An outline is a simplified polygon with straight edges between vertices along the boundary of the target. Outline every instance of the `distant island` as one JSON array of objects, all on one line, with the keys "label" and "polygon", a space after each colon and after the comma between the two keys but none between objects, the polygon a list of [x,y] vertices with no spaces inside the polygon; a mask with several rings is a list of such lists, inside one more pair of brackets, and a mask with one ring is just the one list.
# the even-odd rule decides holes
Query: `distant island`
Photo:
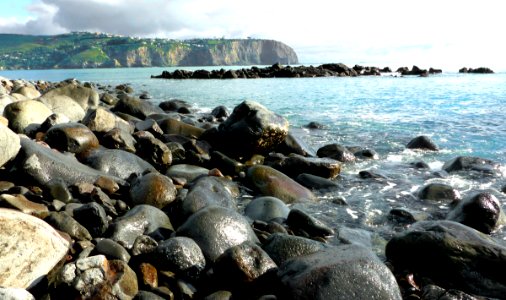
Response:
[{"label": "distant island", "polygon": [[298,56],[292,48],[279,41],[259,39],[202,39],[178,40],[155,38],[151,39],[119,36],[100,33],[78,32],[51,36],[41,36],[10,34],[0,34],[0,69],[39,69],[137,67],[204,66],[233,65],[270,65],[278,62],[285,64],[298,64]]}]

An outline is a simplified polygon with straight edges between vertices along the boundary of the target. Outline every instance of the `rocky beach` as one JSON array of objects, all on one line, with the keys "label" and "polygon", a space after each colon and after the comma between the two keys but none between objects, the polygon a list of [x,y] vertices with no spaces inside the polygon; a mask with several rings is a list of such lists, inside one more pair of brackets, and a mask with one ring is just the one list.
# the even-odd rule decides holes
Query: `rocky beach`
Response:
[{"label": "rocky beach", "polygon": [[[0,216],[0,298],[13,299],[433,299],[506,299],[506,278],[501,271],[506,264],[506,244],[493,234],[501,231],[506,219],[503,210],[506,185],[499,191],[477,190],[462,197],[458,190],[448,184],[428,183],[406,198],[406,204],[421,203],[426,207],[448,206],[449,210],[423,209],[418,206],[393,207],[385,213],[393,230],[373,232],[349,226],[334,226],[304,207],[320,207],[321,212],[329,202],[352,212],[356,204],[337,197],[325,197],[330,190],[357,188],[348,182],[360,185],[384,184],[386,177],[372,169],[361,171],[353,181],[338,183],[344,166],[366,161],[373,165],[379,154],[372,148],[328,143],[312,154],[285,117],[254,101],[246,100],[231,109],[220,105],[208,112],[202,112],[183,100],[169,100],[156,104],[150,101],[150,92],[137,91],[127,84],[112,86],[69,79],[59,82],[0,79]],[[237,71],[201,71],[164,73],[159,78],[222,78],[295,77],[377,75],[391,70],[357,66],[351,69],[339,63],[317,67],[271,67]],[[504,166],[492,160],[474,156],[457,156],[445,162],[441,171],[433,172],[424,161],[413,161],[406,173],[417,172],[431,178],[455,175],[464,178],[478,178],[486,187],[489,180],[504,180]],[[437,153],[442,150],[429,136],[414,136],[405,146],[409,151]],[[425,76],[430,72],[414,67],[405,74]],[[308,131],[321,129],[321,124],[316,121],[306,126]]]}]

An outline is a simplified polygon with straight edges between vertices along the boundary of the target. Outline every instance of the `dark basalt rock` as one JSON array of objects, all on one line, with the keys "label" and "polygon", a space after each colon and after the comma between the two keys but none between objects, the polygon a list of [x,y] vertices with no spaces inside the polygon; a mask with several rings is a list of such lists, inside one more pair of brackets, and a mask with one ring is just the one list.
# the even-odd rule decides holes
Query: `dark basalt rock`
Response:
[{"label": "dark basalt rock", "polygon": [[159,104],[160,108],[165,111],[180,112],[181,109],[184,109],[188,111],[191,109],[191,105],[187,102],[183,100],[175,99],[172,100],[164,101]]},{"label": "dark basalt rock", "polygon": [[499,164],[493,161],[479,157],[459,156],[445,163],[442,168],[445,171],[449,173],[461,171],[475,171],[483,173],[489,175],[496,175],[499,171]]},{"label": "dark basalt rock", "polygon": [[166,145],[158,139],[154,138],[151,134],[146,135],[138,133],[149,133],[144,131],[142,132],[137,132],[136,138],[137,142],[136,147],[136,154],[154,166],[158,171],[165,172],[172,163],[172,154],[170,150],[167,145]]},{"label": "dark basalt rock", "polygon": [[276,233],[270,236],[264,243],[262,247],[265,250],[278,266],[280,266],[289,259],[314,253],[326,248],[329,246],[321,242],[298,236]]},{"label": "dark basalt rock", "polygon": [[101,236],[107,229],[109,224],[106,213],[103,207],[96,202],[92,202],[83,205],[77,208],[73,211],[74,218],[88,230],[93,237],[97,237]]},{"label": "dark basalt rock", "polygon": [[278,275],[284,287],[284,299],[329,299],[329,294],[334,299],[402,299],[398,285],[392,273],[376,256],[373,252],[361,246],[353,245],[343,245],[322,250],[313,254],[298,257],[286,262],[279,267]]},{"label": "dark basalt rock", "polygon": [[421,188],[419,192],[418,191],[418,196],[420,199],[436,201],[447,201],[451,202],[460,200],[461,198],[460,194],[457,190],[450,186],[446,184],[438,183],[430,183]]},{"label": "dark basalt rock", "polygon": [[244,214],[253,220],[259,220],[267,222],[279,218],[286,219],[290,211],[289,207],[281,200],[274,197],[264,196],[266,197],[259,197],[254,199],[245,207]]},{"label": "dark basalt rock", "polygon": [[116,259],[121,260],[128,263],[130,259],[130,255],[126,249],[116,242],[110,239],[100,239],[97,243],[93,251],[93,253],[105,255],[109,259]]},{"label": "dark basalt rock", "polygon": [[423,150],[438,151],[439,149],[437,145],[427,136],[418,136],[410,141],[406,146],[406,148],[411,149],[418,149]]},{"label": "dark basalt rock", "polygon": [[200,274],[204,269],[206,265],[205,259],[201,249],[193,239],[186,237],[173,237],[160,243],[156,248],[154,254],[156,256],[156,260],[160,265],[160,270],[170,270],[191,278],[198,278]]},{"label": "dark basalt rock", "polygon": [[92,237],[87,229],[68,214],[65,212],[50,212],[48,218],[47,216],[44,220],[56,229],[66,233],[76,240],[91,240]]},{"label": "dark basalt rock", "polygon": [[341,145],[337,144],[330,144],[322,147],[317,150],[317,156],[320,157],[325,157],[333,159],[342,162],[352,162],[356,159],[353,153],[351,152],[345,147]]},{"label": "dark basalt rock", "polygon": [[334,234],[334,231],[323,223],[304,212],[298,209],[291,209],[286,221],[286,223],[294,232],[301,231],[307,233],[311,237],[326,237]]},{"label": "dark basalt rock", "polygon": [[301,137],[301,131],[297,129],[291,128],[286,137],[273,151],[285,154],[285,155],[296,154],[306,157],[307,156],[315,156],[311,154],[313,152]]},{"label": "dark basalt rock", "polygon": [[321,177],[310,174],[303,173],[299,175],[298,175],[296,179],[297,182],[309,189],[313,190],[317,190],[322,192],[339,189],[339,185],[334,181]]},{"label": "dark basalt rock", "polygon": [[471,68],[467,68],[465,67],[460,69],[459,68],[459,73],[468,73],[485,74],[490,74],[494,73],[490,68],[484,67],[480,67],[475,69]]},{"label": "dark basalt rock", "polygon": [[292,154],[287,157],[280,155],[271,155],[266,158],[265,164],[279,170],[285,174],[292,177],[296,177],[302,173],[306,173],[326,178],[334,178],[338,176],[341,170],[341,163],[335,159],[325,158],[306,157],[296,154]]},{"label": "dark basalt rock", "polygon": [[101,144],[106,148],[123,150],[128,152],[135,153],[136,151],[135,145],[136,141],[133,136],[129,133],[125,131],[118,128],[114,128],[103,135],[100,139]]},{"label": "dark basalt rock", "polygon": [[458,203],[447,215],[447,219],[461,223],[487,234],[489,234],[496,229],[501,221],[504,223],[504,217],[499,200],[493,195],[487,192],[481,192]]},{"label": "dark basalt rock", "polygon": [[506,264],[506,248],[498,244],[490,237],[465,225],[451,221],[425,221],[415,223],[409,230],[391,239],[386,246],[386,257],[393,265],[397,273],[407,269],[421,276],[427,277],[434,283],[444,288],[458,289],[471,294],[495,298],[502,298],[506,293],[506,278],[501,271]]},{"label": "dark basalt rock", "polygon": [[230,114],[228,110],[225,106],[217,106],[211,111],[211,115],[218,119],[221,118],[227,118]]},{"label": "dark basalt rock", "polygon": [[134,116],[143,120],[148,116],[152,114],[163,113],[165,112],[162,109],[154,105],[149,102],[140,100],[132,97],[124,97],[119,100],[112,110],[115,112],[120,112],[128,114]]},{"label": "dark basalt rock", "polygon": [[176,197],[177,191],[171,179],[158,173],[150,173],[138,178],[132,182],[129,194],[132,202],[134,205],[143,204],[148,204],[161,209],[173,202]]},{"label": "dark basalt rock", "polygon": [[201,128],[194,126],[173,118],[169,117],[158,121],[158,124],[165,134],[175,134],[180,135],[186,137],[195,138],[199,138],[203,134],[205,130]]},{"label": "dark basalt rock", "polygon": [[176,236],[186,236],[192,238],[200,247],[206,258],[212,263],[229,248],[240,244],[246,241],[257,243],[258,239],[249,224],[246,218],[234,211],[227,208],[215,206],[208,206],[195,213],[182,225],[176,231]]},{"label": "dark basalt rock", "polygon": [[99,146],[99,142],[97,138],[89,128],[82,124],[78,123],[66,123],[62,124],[58,124],[50,128],[45,135],[45,142],[49,144],[53,148],[57,149],[63,152],[70,152],[78,154],[91,150]]}]

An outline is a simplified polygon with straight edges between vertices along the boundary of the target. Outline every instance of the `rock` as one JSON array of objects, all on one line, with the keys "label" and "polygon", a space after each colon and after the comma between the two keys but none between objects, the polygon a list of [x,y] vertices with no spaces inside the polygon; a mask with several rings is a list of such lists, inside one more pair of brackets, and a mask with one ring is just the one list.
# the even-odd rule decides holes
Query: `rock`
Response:
[{"label": "rock", "polygon": [[257,165],[249,168],[247,172],[247,176],[255,187],[260,190],[261,193],[266,196],[272,196],[280,199],[287,203],[298,202],[308,200],[315,201],[316,197],[310,191],[293,180],[284,174],[270,167],[261,165]]},{"label": "rock", "polygon": [[339,186],[336,182],[328,179],[310,174],[305,173],[299,174],[296,179],[296,181],[307,188],[312,190],[316,190],[324,192],[327,191],[336,190],[340,187]]},{"label": "rock", "polygon": [[215,107],[211,112],[211,115],[218,119],[221,118],[227,118],[230,114],[228,110],[225,106],[220,105],[220,106]]},{"label": "rock", "polygon": [[483,173],[489,175],[494,175],[498,173],[499,166],[496,162],[478,157],[460,156],[445,163],[442,168],[445,171],[449,173],[461,171],[475,171]]},{"label": "rock", "polygon": [[157,241],[150,237],[146,235],[141,235],[136,238],[134,242],[133,246],[131,250],[132,255],[135,256],[143,254],[148,254],[153,253],[156,249],[158,245]]},{"label": "rock", "polygon": [[258,239],[246,219],[235,211],[223,207],[213,206],[208,206],[191,215],[186,222],[177,229],[176,236],[186,236],[191,238],[198,244],[207,260],[213,262],[230,247],[238,245],[246,241],[257,243]]},{"label": "rock", "polygon": [[31,99],[35,99],[41,96],[41,94],[35,87],[31,86],[22,86],[14,90],[14,93],[17,93],[23,95],[28,98]]},{"label": "rock", "polygon": [[201,249],[193,239],[186,237],[173,237],[160,243],[154,252],[154,254],[161,270],[170,270],[187,277],[195,279],[199,277],[200,273],[206,268],[206,262]]},{"label": "rock", "polygon": [[235,198],[239,195],[239,189],[236,183],[227,179],[211,176],[205,176],[195,181],[182,203],[182,214],[187,217],[201,209],[208,206],[215,205],[236,210],[236,202]]},{"label": "rock", "polygon": [[136,151],[135,144],[137,143],[133,136],[127,132],[118,128],[114,128],[103,135],[100,141],[103,146],[112,149],[116,149],[123,150],[128,152],[135,153]]},{"label": "rock", "polygon": [[35,300],[34,296],[24,289],[20,288],[8,288],[0,287],[0,299],[7,300]]},{"label": "rock", "polygon": [[42,103],[38,101],[32,100],[27,100],[10,103],[6,106],[4,110],[4,115],[9,121],[9,126],[14,132],[19,133],[25,133],[26,130],[30,130],[35,129],[49,117],[53,113],[47,106]]},{"label": "rock", "polygon": [[173,99],[173,100],[164,101],[159,104],[160,108],[165,111],[169,111],[178,112],[184,108],[184,109],[188,110],[192,107],[191,106],[188,102],[181,100],[177,99]]},{"label": "rock", "polygon": [[68,294],[64,295],[69,298],[100,299],[131,299],[138,293],[138,284],[136,274],[124,261],[118,260],[108,260],[102,255],[98,255],[79,259],[75,262],[66,264],[62,270],[60,276],[64,284],[71,286],[75,290],[75,295]]},{"label": "rock", "polygon": [[[0,93],[0,115],[3,116],[3,113],[6,106],[12,103],[17,101],[16,99],[9,95]],[[0,86],[1,88],[1,84]]]},{"label": "rock", "polygon": [[21,138],[21,149],[18,155],[20,170],[18,170],[25,179],[29,179],[42,186],[48,186],[53,179],[61,179],[63,183],[68,186],[75,185],[79,183],[88,183],[93,184],[99,180],[104,180],[111,183],[115,183],[123,184],[124,182],[119,178],[107,175],[107,174],[93,169],[80,163],[74,158],[63,154],[46,147],[40,145],[26,138]]},{"label": "rock", "polygon": [[92,238],[88,230],[71,216],[65,212],[50,212],[48,217],[44,220],[56,229],[66,233],[71,237],[75,239],[80,241],[85,240],[91,240]]},{"label": "rock", "polygon": [[421,135],[415,138],[410,141],[406,146],[406,148],[411,149],[417,149],[424,150],[437,151],[439,150],[438,146],[434,143],[430,137]]},{"label": "rock", "polygon": [[78,123],[67,123],[56,125],[50,128],[47,132],[44,139],[50,146],[63,152],[69,152],[77,154],[86,152],[96,148],[99,146],[99,142],[97,138],[89,128],[82,124]]},{"label": "rock", "polygon": [[21,288],[26,289],[34,286],[46,275],[51,271],[56,264],[66,256],[70,243],[49,225],[45,222],[35,217],[13,210],[0,208],[0,243],[3,247],[0,247],[0,286],[8,288]]},{"label": "rock", "polygon": [[474,195],[458,203],[447,215],[446,219],[461,223],[484,233],[489,234],[497,228],[502,223],[506,220],[502,211],[500,202],[495,196],[487,192],[483,192]]},{"label": "rock", "polygon": [[156,122],[155,120],[148,118],[144,120],[136,123],[135,126],[135,130],[138,131],[147,131],[154,135],[155,137],[160,138],[164,133],[160,127]]},{"label": "rock", "polygon": [[70,97],[63,95],[59,95],[61,96],[56,96],[48,98],[46,97],[41,97],[39,100],[55,113],[63,114],[69,118],[73,122],[78,122],[82,120],[85,115],[85,111],[81,105],[80,105]]},{"label": "rock", "polygon": [[450,202],[457,201],[461,199],[461,195],[457,190],[450,186],[446,184],[438,183],[429,183],[420,189],[418,193],[418,197],[423,200],[442,201],[446,201]]},{"label": "rock", "polygon": [[3,207],[16,209],[24,213],[32,215],[40,218],[44,218],[48,213],[48,207],[43,204],[33,202],[27,199],[24,195],[20,194],[16,194],[12,195],[8,194],[0,194],[0,206]]},{"label": "rock", "polygon": [[305,126],[306,128],[311,129],[324,129],[325,127],[326,126],[320,123],[315,121],[312,121],[310,122],[306,125]]},{"label": "rock", "polygon": [[133,126],[129,124],[129,123],[118,117],[113,113],[101,107],[97,107],[96,109],[89,109],[81,122],[91,130],[95,132],[100,132],[104,133],[117,128],[129,133],[133,132]]},{"label": "rock", "polygon": [[176,164],[178,165],[173,165],[167,170],[166,175],[173,178],[182,178],[186,180],[187,182],[191,182],[198,177],[207,175],[209,173],[209,169],[193,165],[185,164]]},{"label": "rock", "polygon": [[362,246],[372,250],[372,233],[366,230],[357,228],[352,228],[341,226],[338,231],[338,239],[341,243],[348,244],[352,244]]},{"label": "rock", "polygon": [[286,223],[294,232],[301,231],[307,233],[311,237],[324,237],[329,236],[334,234],[333,230],[318,220],[314,218],[306,213],[298,209],[293,208],[295,209],[291,209],[286,221]]},{"label": "rock", "polygon": [[288,260],[296,257],[303,256],[320,251],[330,246],[321,242],[298,236],[276,233],[268,238],[263,245],[263,249],[265,250],[278,266],[280,266]]},{"label": "rock", "polygon": [[412,224],[418,221],[422,221],[426,220],[431,216],[427,213],[422,211],[413,210],[408,208],[400,207],[392,208],[389,212],[387,218],[392,221],[400,225]]},{"label": "rock", "polygon": [[138,136],[137,139],[136,150],[136,154],[154,166],[158,171],[165,172],[172,163],[172,154],[168,146],[159,140],[151,136]]},{"label": "rock", "polygon": [[139,118],[143,120],[149,115],[154,114],[163,113],[164,111],[158,107],[155,106],[149,102],[145,101],[141,101],[141,100],[130,97],[126,97],[119,100],[112,110],[115,112],[122,112]]},{"label": "rock", "polygon": [[330,144],[322,147],[317,150],[317,156],[320,157],[325,157],[333,159],[342,162],[352,162],[356,159],[353,153],[351,152],[345,147],[341,145],[337,144]]},{"label": "rock", "polygon": [[282,153],[286,155],[297,154],[305,157],[309,157],[314,156],[312,150],[303,139],[303,135],[304,136],[308,134],[301,129],[291,128],[288,134],[282,142],[276,147],[274,151],[277,152]]},{"label": "rock", "polygon": [[228,291],[220,290],[219,290],[205,297],[204,300],[228,300],[232,299],[232,293]]},{"label": "rock", "polygon": [[110,238],[119,243],[127,249],[131,249],[136,238],[142,235],[148,235],[158,237],[163,234],[163,231],[172,231],[174,230],[168,216],[162,211],[155,207],[148,205],[138,205],[134,207],[123,216],[118,218],[109,226],[109,230],[111,233]]},{"label": "rock", "polygon": [[173,201],[175,200],[177,192],[175,187],[171,179],[163,175],[156,173],[149,173],[136,179],[132,184],[129,192],[131,200],[134,205],[143,204],[147,204],[162,209]]},{"label": "rock", "polygon": [[19,151],[20,147],[20,137],[7,127],[0,124],[0,168],[4,165],[9,161],[14,158],[15,158]]},{"label": "rock", "polygon": [[41,98],[47,99],[43,101],[59,101],[53,98],[58,98],[62,96],[66,96],[70,98],[80,105],[84,111],[90,108],[94,108],[98,106],[99,100],[99,96],[97,92],[90,88],[81,86],[76,84],[67,84],[67,85],[53,89],[45,93]]},{"label": "rock", "polygon": [[77,221],[86,228],[93,237],[99,237],[103,235],[108,227],[109,224],[105,210],[102,206],[95,202],[90,202],[92,203],[87,203],[77,208],[73,211],[73,215],[76,221]]},{"label": "rock", "polygon": [[172,118],[165,118],[158,122],[159,125],[165,134],[175,134],[187,137],[195,138],[199,138],[203,134],[205,130],[201,128],[194,126]]},{"label": "rock", "polygon": [[354,156],[358,159],[371,159],[375,160],[379,159],[379,155],[375,150],[369,149],[360,149],[360,148],[353,152]]},{"label": "rock", "polygon": [[502,265],[506,265],[506,247],[498,244],[490,237],[465,225],[451,221],[425,221],[415,223],[409,230],[391,239],[386,246],[386,257],[393,265],[397,273],[407,269],[421,276],[427,277],[434,283],[444,288],[455,288],[471,294],[495,298],[502,298],[506,293],[506,279],[500,271]]},{"label": "rock", "polygon": [[489,68],[483,67],[475,68],[477,69],[469,68],[464,67],[459,70],[459,73],[468,73],[485,74],[490,74],[495,73]]},{"label": "rock", "polygon": [[273,149],[283,141],[288,133],[288,121],[284,118],[270,111],[259,103],[252,101],[245,101],[233,109],[234,110],[225,122],[221,123],[217,130],[216,134],[211,134],[207,140],[215,147],[226,154],[239,155],[247,157],[256,153],[267,153]]},{"label": "rock", "polygon": [[254,199],[245,207],[244,214],[253,220],[259,220],[267,222],[271,221],[273,219],[279,218],[286,219],[290,211],[289,207],[285,203],[279,199],[274,197],[264,196],[266,197],[259,197]]},{"label": "rock", "polygon": [[150,164],[136,155],[122,150],[108,149],[97,149],[85,157],[83,162],[94,169],[113,176],[126,180],[133,174],[140,175],[146,172],[153,172],[157,170]]},{"label": "rock", "polygon": [[213,267],[214,274],[220,281],[224,281],[229,287],[234,287],[238,284],[253,282],[266,273],[277,268],[276,264],[262,248],[250,242],[245,242],[243,243],[232,247],[228,249],[218,258]]},{"label": "rock", "polygon": [[291,177],[296,177],[302,173],[306,173],[326,178],[334,178],[338,176],[341,170],[341,163],[335,159],[325,158],[306,157],[296,154],[292,154],[287,157],[279,155],[272,155],[268,157],[266,164],[274,168]]},{"label": "rock", "polygon": [[310,255],[295,258],[281,265],[278,272],[281,282],[284,286],[287,299],[329,299],[329,294],[334,299],[402,299],[398,285],[392,273],[376,256],[373,252],[361,246],[353,245],[343,245],[322,250]]},{"label": "rock", "polygon": [[119,244],[112,240],[107,238],[105,239],[100,239],[97,243],[95,249],[94,247],[94,252],[104,255],[109,259],[116,259],[121,260],[128,263],[130,259],[130,255],[126,249]]},{"label": "rock", "polygon": [[422,291],[422,299],[431,300],[441,299],[442,300],[473,300],[482,299],[470,295],[458,290],[450,289],[446,290],[438,286],[430,284],[423,287],[421,293]]},{"label": "rock", "polygon": [[11,93],[10,96],[15,99],[17,100],[15,101],[22,101],[31,100],[30,98],[18,93]]}]

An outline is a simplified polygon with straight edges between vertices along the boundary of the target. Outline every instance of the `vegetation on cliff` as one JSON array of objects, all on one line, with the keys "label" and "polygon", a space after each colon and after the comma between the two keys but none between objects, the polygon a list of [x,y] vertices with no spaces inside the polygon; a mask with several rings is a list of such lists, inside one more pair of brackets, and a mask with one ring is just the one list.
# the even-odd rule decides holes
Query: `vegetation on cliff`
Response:
[{"label": "vegetation on cliff", "polygon": [[63,68],[131,67],[174,66],[250,65],[255,64],[268,65],[278,62],[285,64],[298,64],[297,56],[292,48],[278,41],[257,39],[195,39],[189,40],[149,39],[117,36],[99,33],[75,32],[73,33],[51,36],[39,36],[8,34],[0,34],[0,69],[40,69]]}]

